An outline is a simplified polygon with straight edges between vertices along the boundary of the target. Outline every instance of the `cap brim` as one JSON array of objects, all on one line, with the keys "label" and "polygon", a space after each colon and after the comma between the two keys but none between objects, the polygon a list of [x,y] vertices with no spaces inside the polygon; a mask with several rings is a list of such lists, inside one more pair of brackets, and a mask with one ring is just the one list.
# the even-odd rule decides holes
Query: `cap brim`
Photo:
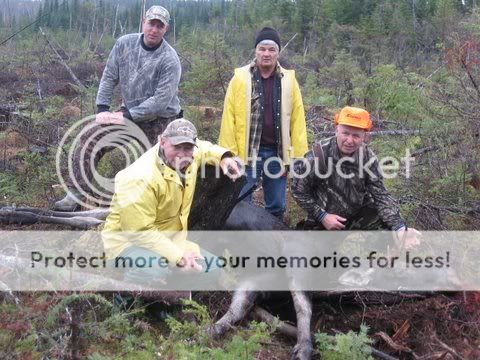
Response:
[{"label": "cap brim", "polygon": [[344,125],[360,129],[365,130],[369,130],[363,126],[358,124],[359,123],[352,123],[344,121],[340,122],[339,121],[338,125]]},{"label": "cap brim", "polygon": [[168,25],[168,21],[166,21],[166,19],[159,16],[148,16],[150,17],[146,17],[147,22],[148,21],[153,20],[158,20],[162,22],[163,24]]},{"label": "cap brim", "polygon": [[184,143],[188,143],[194,145],[196,145],[196,141],[191,139],[192,138],[181,136],[176,136],[174,137],[168,137],[169,140],[172,145],[176,145]]}]

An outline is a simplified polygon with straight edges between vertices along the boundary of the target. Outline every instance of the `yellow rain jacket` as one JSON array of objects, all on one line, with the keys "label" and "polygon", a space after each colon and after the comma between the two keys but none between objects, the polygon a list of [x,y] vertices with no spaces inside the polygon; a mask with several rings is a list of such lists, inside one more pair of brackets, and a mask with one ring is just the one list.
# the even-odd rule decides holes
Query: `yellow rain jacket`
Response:
[{"label": "yellow rain jacket", "polygon": [[166,165],[158,154],[159,150],[159,144],[150,149],[132,164],[117,174],[115,180],[115,191],[110,208],[111,212],[107,218],[102,237],[107,258],[113,259],[129,246],[137,246],[151,250],[168,259],[170,265],[175,265],[181,258],[185,251],[199,252],[198,245],[186,239],[187,222],[193,199],[198,171],[204,162],[213,165],[220,162],[221,158],[228,150],[205,141],[197,140],[197,147],[194,152],[192,164],[186,170],[184,183],[175,170]]},{"label": "yellow rain jacket", "polygon": [[[219,140],[219,144],[236,154],[245,162],[248,155],[251,111],[251,98],[252,86],[251,73],[254,63],[235,69],[234,75],[228,87],[225,99]],[[285,165],[289,164],[292,158],[303,157],[308,149],[304,109],[299,86],[296,80],[294,70],[287,70],[279,66],[281,73],[281,128],[283,159]]]}]

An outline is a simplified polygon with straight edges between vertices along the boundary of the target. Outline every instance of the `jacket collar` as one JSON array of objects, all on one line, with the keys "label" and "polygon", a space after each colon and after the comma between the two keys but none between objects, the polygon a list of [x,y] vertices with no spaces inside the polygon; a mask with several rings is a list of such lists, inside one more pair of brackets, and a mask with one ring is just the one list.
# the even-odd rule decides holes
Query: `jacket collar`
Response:
[{"label": "jacket collar", "polygon": [[[285,69],[281,66],[279,62],[277,60],[277,66],[276,64],[275,72],[281,76],[282,78],[284,75]],[[254,69],[257,68],[256,61],[254,60],[248,65],[249,67],[249,71],[253,73]]]}]

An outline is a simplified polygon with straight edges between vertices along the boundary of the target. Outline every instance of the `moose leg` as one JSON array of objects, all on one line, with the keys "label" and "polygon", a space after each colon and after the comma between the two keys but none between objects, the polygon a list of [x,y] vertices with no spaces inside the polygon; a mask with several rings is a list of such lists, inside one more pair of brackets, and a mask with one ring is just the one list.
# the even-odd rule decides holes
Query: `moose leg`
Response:
[{"label": "moose leg", "polygon": [[303,291],[291,291],[292,296],[296,313],[297,323],[297,342],[293,350],[291,358],[297,360],[307,360],[311,358],[312,349],[311,329],[310,331],[312,312],[312,306],[311,301],[307,294]]},{"label": "moose leg", "polygon": [[232,302],[226,314],[213,325],[206,330],[207,334],[211,336],[217,337],[222,335],[228,330],[235,324],[244,318],[249,313],[253,306],[258,293],[254,291],[236,290],[233,295]]}]

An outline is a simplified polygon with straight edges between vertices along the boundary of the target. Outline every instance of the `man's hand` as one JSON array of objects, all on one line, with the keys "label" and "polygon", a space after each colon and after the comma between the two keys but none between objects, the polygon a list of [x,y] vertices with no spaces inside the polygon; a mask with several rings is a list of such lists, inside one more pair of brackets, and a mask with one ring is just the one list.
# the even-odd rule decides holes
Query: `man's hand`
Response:
[{"label": "man's hand", "polygon": [[404,247],[407,250],[411,249],[419,245],[420,241],[419,237],[421,236],[421,233],[415,229],[411,228],[405,229],[406,228],[402,228],[398,230],[397,229],[396,234],[400,243],[399,245]]},{"label": "man's hand", "polygon": [[326,230],[341,230],[345,228],[344,222],[348,220],[340,216],[333,214],[327,214],[322,220],[321,222],[323,226],[324,226]]},{"label": "man's hand", "polygon": [[122,112],[102,112],[98,114],[97,113],[95,120],[96,123],[104,125],[109,124],[116,124],[121,125],[125,124],[125,123]]},{"label": "man's hand", "polygon": [[196,262],[197,259],[201,259],[201,258],[200,254],[190,251],[188,251],[183,254],[182,258],[178,261],[177,266],[181,268],[181,271],[186,272],[199,272],[203,271],[203,269],[201,265]]},{"label": "man's hand", "polygon": [[226,157],[220,161],[220,166],[224,174],[229,177],[232,181],[234,181],[241,176],[241,172],[239,166],[239,165],[235,159],[231,157]]}]

